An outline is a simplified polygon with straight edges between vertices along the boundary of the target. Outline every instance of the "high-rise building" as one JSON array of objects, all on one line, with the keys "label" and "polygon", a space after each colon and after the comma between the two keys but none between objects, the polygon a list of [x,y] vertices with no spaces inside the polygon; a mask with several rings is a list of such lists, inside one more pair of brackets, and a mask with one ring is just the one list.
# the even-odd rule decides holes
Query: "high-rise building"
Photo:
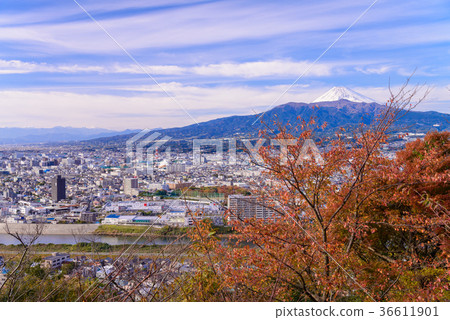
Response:
[{"label": "high-rise building", "polygon": [[138,178],[125,178],[123,183],[124,193],[126,195],[131,195],[129,196],[138,195],[139,193]]},{"label": "high-rise building", "polygon": [[230,211],[230,215],[229,220],[235,220],[242,219],[242,220],[254,218],[259,219],[272,219],[276,218],[277,214],[276,212],[267,206],[264,202],[260,200],[255,196],[229,195],[228,198],[228,208]]},{"label": "high-rise building", "polygon": [[53,202],[57,202],[61,200],[66,198],[66,180],[59,175],[58,176],[52,179],[52,185],[51,189],[52,193],[52,200]]},{"label": "high-rise building", "polygon": [[18,197],[17,196],[15,192],[11,188],[7,188],[5,191],[4,189],[3,196],[6,198],[14,199]]}]

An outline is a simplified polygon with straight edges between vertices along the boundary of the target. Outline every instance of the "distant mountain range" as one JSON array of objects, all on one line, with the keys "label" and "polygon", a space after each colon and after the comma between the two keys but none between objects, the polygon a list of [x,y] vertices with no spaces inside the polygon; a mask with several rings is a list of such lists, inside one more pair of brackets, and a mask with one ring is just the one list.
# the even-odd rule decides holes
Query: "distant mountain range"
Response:
[{"label": "distant mountain range", "polygon": [[[312,117],[316,117],[316,123],[320,125],[327,121],[327,127],[323,133],[334,131],[341,126],[349,129],[362,122],[369,124],[375,119],[374,115],[382,106],[375,103],[356,103],[345,100],[341,100],[336,102],[310,103],[288,103],[277,107],[264,114],[261,118],[264,122],[270,125],[272,121],[278,121],[283,124],[289,123],[293,124],[298,123],[298,117],[308,120]],[[264,129],[264,125],[257,121],[259,115],[251,115],[247,116],[234,116],[217,119],[184,127],[159,130],[157,132],[179,140],[199,138],[256,137],[260,129]],[[427,132],[431,130],[450,130],[450,115],[431,111],[427,112],[415,112],[411,111],[397,123],[397,130],[403,128],[411,132]],[[123,143],[134,135],[130,134],[92,140],[89,143],[109,143],[114,142]]]},{"label": "distant mountain range", "polygon": [[[294,126],[298,123],[298,117],[308,121],[313,116],[319,126],[326,121],[327,127],[318,134],[325,134],[334,132],[340,127],[351,129],[361,123],[370,124],[384,107],[373,100],[350,89],[343,87],[334,87],[311,103],[300,103],[292,102],[275,107],[267,112],[254,115],[224,117],[183,127],[164,129],[153,129],[153,131],[169,136],[174,140],[183,141],[198,138],[230,138],[235,137],[248,138],[257,137],[260,129],[273,126],[274,121],[284,125],[288,123]],[[79,142],[86,145],[109,145],[117,147],[124,146],[126,141],[141,130],[116,131],[97,128],[93,129],[88,128],[56,127],[54,128],[0,128],[0,144],[54,143],[59,142]],[[411,111],[399,120],[394,129],[412,132],[427,132],[431,130],[450,130],[450,115],[433,111],[423,112]]]},{"label": "distant mountain range", "polygon": [[133,130],[117,131],[99,128],[82,128],[64,127],[42,128],[24,128],[9,127],[5,128],[0,128],[0,144],[29,144],[46,143],[65,142],[76,141],[100,138],[101,137],[108,137],[126,134],[131,134],[140,130]]},{"label": "distant mountain range", "polygon": [[[257,137],[260,129],[264,129],[267,125],[274,128],[273,121],[283,124],[290,124],[295,126],[299,117],[308,121],[313,116],[319,126],[326,121],[327,127],[318,134],[325,134],[334,132],[341,127],[349,129],[353,128],[362,122],[368,124],[373,122],[384,107],[371,99],[344,87],[335,87],[311,103],[298,103],[292,102],[275,107],[267,112],[254,115],[225,117],[183,127],[155,130],[159,133],[170,136],[173,140],[188,140],[198,138],[226,138],[237,137],[246,138]],[[450,115],[432,111],[423,112],[411,111],[397,122],[394,129],[412,132],[427,132],[431,130],[450,130]],[[135,134],[128,134],[85,141],[86,144],[122,145]]]}]

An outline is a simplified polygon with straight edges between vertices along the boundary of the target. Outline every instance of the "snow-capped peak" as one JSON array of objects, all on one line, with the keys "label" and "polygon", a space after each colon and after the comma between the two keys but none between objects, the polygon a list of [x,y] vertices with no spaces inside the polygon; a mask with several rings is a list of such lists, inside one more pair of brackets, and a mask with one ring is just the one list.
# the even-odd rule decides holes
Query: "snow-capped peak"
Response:
[{"label": "snow-capped peak", "polygon": [[343,99],[345,99],[354,102],[366,102],[368,103],[375,102],[374,100],[345,87],[334,87],[328,91],[324,94],[313,101],[313,103],[319,102],[330,101],[337,101]]}]

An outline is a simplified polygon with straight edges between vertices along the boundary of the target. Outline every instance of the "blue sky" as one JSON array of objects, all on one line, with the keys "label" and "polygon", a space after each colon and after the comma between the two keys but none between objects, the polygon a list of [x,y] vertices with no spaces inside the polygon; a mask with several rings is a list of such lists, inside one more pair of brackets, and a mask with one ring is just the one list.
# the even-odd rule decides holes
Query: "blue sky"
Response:
[{"label": "blue sky", "polygon": [[290,101],[310,102],[334,86],[346,86],[383,104],[388,96],[388,82],[395,89],[417,68],[413,81],[433,86],[432,92],[418,110],[450,111],[450,2],[446,0],[406,1],[380,0],[281,98],[281,93],[293,83],[374,1],[303,1],[229,0],[223,1],[141,0],[116,1],[112,0],[77,0],[120,45],[157,81],[158,85],[72,0],[1,0],[0,6],[0,103],[2,110],[0,127],[50,127],[54,126],[99,127],[114,129],[182,126],[223,116],[263,111],[276,101],[276,105]]}]

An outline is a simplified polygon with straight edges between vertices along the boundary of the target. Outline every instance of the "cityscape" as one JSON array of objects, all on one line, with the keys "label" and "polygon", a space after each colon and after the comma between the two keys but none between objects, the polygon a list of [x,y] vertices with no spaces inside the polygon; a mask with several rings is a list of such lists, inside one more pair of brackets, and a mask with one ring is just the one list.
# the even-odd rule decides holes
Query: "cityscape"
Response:
[{"label": "cityscape", "polygon": [[[158,217],[158,224],[185,226],[193,225],[189,213],[201,210],[208,214],[203,217],[215,217],[218,224],[222,224],[226,201],[225,194],[210,192],[193,192],[201,188],[234,187],[250,191],[252,187],[270,184],[262,175],[263,167],[253,160],[251,154],[241,151],[238,156],[220,152],[221,157],[214,151],[200,155],[201,159],[196,165],[193,152],[173,154],[168,159],[165,153],[155,159],[150,172],[148,162],[131,164],[124,151],[109,150],[105,148],[93,149],[73,146],[43,147],[34,146],[15,148],[11,146],[2,150],[0,163],[3,193],[1,197],[1,222],[6,223],[17,223],[21,224],[34,223],[54,224],[63,223],[91,223],[118,224],[117,218],[113,218],[111,214],[123,213],[135,218],[137,213],[150,213],[154,216],[141,217],[140,224],[155,224],[154,218]],[[384,157],[393,158],[396,151],[407,143],[423,137],[425,133],[410,133],[399,140],[384,146]],[[130,220],[122,223],[134,223]]]},{"label": "cityscape", "polygon": [[[270,199],[261,198],[255,190],[266,188],[280,188],[279,181],[265,177],[265,165],[259,154],[263,148],[277,146],[270,151],[278,158],[284,154],[283,144],[298,144],[295,139],[221,139],[194,139],[190,148],[186,144],[177,152],[172,152],[170,147],[160,149],[151,145],[159,143],[160,148],[165,141],[144,138],[150,131],[145,130],[132,136],[125,145],[91,145],[71,143],[19,146],[11,145],[2,147],[0,164],[2,185],[0,225],[6,234],[16,239],[7,243],[14,252],[21,243],[31,247],[41,244],[41,262],[33,262],[30,266],[71,279],[76,276],[87,283],[93,279],[103,281],[114,278],[114,292],[134,292],[130,299],[138,301],[159,293],[162,287],[168,286],[196,270],[187,253],[190,242],[185,228],[194,229],[200,221],[207,221],[223,232],[222,241],[228,241],[225,234],[232,230],[229,226],[240,221],[252,220],[272,223],[283,216],[270,205]],[[395,159],[397,153],[407,144],[424,138],[425,133],[415,131],[398,133],[400,137],[383,144],[381,154],[384,159]],[[332,88],[324,97],[325,101],[355,101],[359,96],[346,90],[335,96]],[[138,243],[143,250],[137,249],[132,256],[122,257],[123,246],[132,244],[141,231],[144,236]],[[1,286],[7,281],[10,270],[6,267],[5,258],[1,256],[2,272],[0,280]],[[49,252],[45,255],[55,244],[71,244],[70,250],[65,252]],[[320,156],[328,148],[325,144],[319,149],[310,139],[313,152]],[[161,275],[145,280],[152,269],[157,269]],[[172,246],[184,248],[184,253],[173,253]],[[160,253],[155,247],[167,250],[171,253]],[[122,241],[118,237],[130,237],[130,242]],[[440,125],[435,125],[435,132],[439,132]],[[113,236],[113,241],[103,236]]]}]

